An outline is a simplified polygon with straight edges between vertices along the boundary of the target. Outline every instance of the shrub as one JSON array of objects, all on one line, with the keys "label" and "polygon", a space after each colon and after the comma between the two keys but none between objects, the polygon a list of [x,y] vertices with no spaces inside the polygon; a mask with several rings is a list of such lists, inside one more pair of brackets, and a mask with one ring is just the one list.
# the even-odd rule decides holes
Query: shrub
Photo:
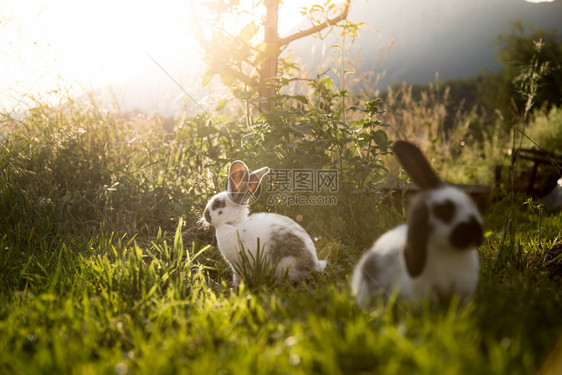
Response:
[{"label": "shrub", "polygon": [[538,113],[533,121],[527,126],[526,134],[530,139],[525,138],[524,142],[524,146],[528,148],[537,146],[546,151],[558,151],[562,150],[562,110],[558,107],[553,107],[550,111],[546,112]]},{"label": "shrub", "polygon": [[[345,93],[335,88],[330,77],[322,77],[309,81],[311,92],[310,99],[306,96],[281,94],[280,90],[288,81],[281,81],[274,100],[277,105],[257,118],[249,134],[244,139],[244,146],[252,163],[259,159],[258,167],[267,165],[275,170],[309,170],[315,173],[320,170],[337,171],[337,191],[288,191],[280,196],[270,192],[262,201],[270,204],[259,208],[269,210],[275,210],[294,218],[302,218],[305,226],[314,237],[343,240],[349,243],[366,245],[372,241],[372,232],[382,222],[376,208],[381,204],[383,195],[378,186],[386,178],[387,172],[382,157],[390,152],[390,142],[386,133],[388,126],[377,119],[380,113],[381,99],[372,100],[360,106],[344,107]],[[335,198],[336,204],[316,204],[312,200],[319,195]],[[291,206],[282,200],[286,197],[303,197],[304,203]],[[270,176],[272,183],[277,181]]]},{"label": "shrub", "polygon": [[108,232],[155,235],[160,228],[170,231],[176,226],[178,218],[185,216],[187,229],[192,235],[202,208],[219,183],[219,177],[225,173],[226,149],[239,149],[241,133],[231,124],[210,124],[205,116],[197,116],[176,122],[172,128],[169,124],[172,120],[154,116],[149,117],[139,113],[122,114],[106,111],[93,100],[86,103],[68,100],[66,104],[58,106],[39,104],[23,115],[21,121],[7,114],[2,114],[2,123],[7,135],[1,140],[0,157],[0,209],[4,213],[0,218],[0,231],[12,235],[36,232],[55,237],[65,233],[88,235],[99,230]]}]

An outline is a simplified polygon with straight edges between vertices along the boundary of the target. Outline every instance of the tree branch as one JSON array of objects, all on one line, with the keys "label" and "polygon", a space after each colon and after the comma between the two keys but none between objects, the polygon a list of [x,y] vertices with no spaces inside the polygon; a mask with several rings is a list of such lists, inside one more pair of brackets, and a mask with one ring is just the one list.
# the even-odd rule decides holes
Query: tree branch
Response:
[{"label": "tree branch", "polygon": [[341,21],[346,19],[348,15],[350,6],[351,0],[348,0],[344,8],[341,13],[337,16],[327,20],[322,23],[305,30],[297,32],[284,38],[279,38],[279,46],[280,48],[294,41],[316,33],[321,31],[326,28],[334,25]]}]

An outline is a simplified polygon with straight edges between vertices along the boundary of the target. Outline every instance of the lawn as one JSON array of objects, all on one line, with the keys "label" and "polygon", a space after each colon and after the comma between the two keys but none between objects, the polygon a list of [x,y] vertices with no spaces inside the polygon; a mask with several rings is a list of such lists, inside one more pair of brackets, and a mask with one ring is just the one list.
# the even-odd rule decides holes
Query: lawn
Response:
[{"label": "lawn", "polygon": [[352,268],[364,249],[341,246],[338,252],[332,254],[327,271],[295,285],[286,283],[233,289],[230,284],[230,274],[216,248],[198,241],[183,243],[181,231],[158,234],[148,242],[125,236],[121,238],[99,234],[86,238],[68,236],[55,245],[36,233],[22,233],[17,242],[5,234],[0,241],[1,292],[0,315],[0,373],[47,373],[220,373],[224,374],[329,373],[515,374],[548,373],[550,360],[561,361],[560,335],[562,331],[562,309],[559,266],[544,264],[545,252],[561,235],[562,213],[546,215],[529,204],[515,203],[513,244],[510,235],[504,235],[507,213],[512,202],[494,203],[486,212],[486,241],[481,247],[481,281],[473,300],[460,304],[455,300],[437,309],[429,305],[417,310],[397,300],[380,301],[370,310],[360,310],[350,296],[349,279]]}]

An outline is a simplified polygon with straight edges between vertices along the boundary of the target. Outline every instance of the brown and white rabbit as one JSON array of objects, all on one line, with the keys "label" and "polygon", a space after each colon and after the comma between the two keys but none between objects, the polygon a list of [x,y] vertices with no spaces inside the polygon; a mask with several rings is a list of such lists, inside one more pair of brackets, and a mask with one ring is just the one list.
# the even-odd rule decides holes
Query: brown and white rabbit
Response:
[{"label": "brown and white rabbit", "polygon": [[411,208],[406,224],[401,225],[383,234],[361,258],[354,271],[352,278],[352,292],[360,306],[365,306],[370,299],[382,293],[388,295],[399,287],[399,298],[419,302],[428,297],[436,302],[449,298],[453,293],[463,297],[471,295],[477,286],[479,274],[479,259],[477,248],[483,239],[482,218],[476,206],[469,196],[457,188],[442,182],[420,150],[413,144],[403,141],[396,141],[393,145],[394,152],[403,167],[413,180],[422,190]]},{"label": "brown and white rabbit", "polygon": [[239,283],[239,276],[232,265],[241,263],[240,257],[241,245],[248,254],[249,261],[256,259],[258,241],[263,250],[262,254],[271,265],[276,265],[275,273],[277,277],[287,274],[289,280],[296,280],[308,277],[312,271],[323,271],[327,261],[318,261],[313,241],[304,229],[289,217],[272,213],[256,213],[250,215],[248,205],[250,198],[256,191],[262,179],[269,171],[269,167],[264,167],[250,173],[246,165],[241,161],[235,161],[230,165],[228,180],[227,191],[219,193],[211,198],[204,211],[204,220],[215,228],[218,246],[221,253],[233,270],[233,282],[236,287]]}]

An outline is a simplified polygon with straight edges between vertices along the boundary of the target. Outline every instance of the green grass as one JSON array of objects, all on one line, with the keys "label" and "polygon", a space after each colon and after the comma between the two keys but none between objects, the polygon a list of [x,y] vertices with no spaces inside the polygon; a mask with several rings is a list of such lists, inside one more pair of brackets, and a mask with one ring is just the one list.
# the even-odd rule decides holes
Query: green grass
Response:
[{"label": "green grass", "polygon": [[[191,374],[374,373],[397,374],[530,374],[540,370],[562,334],[561,259],[553,259],[559,270],[544,261],[549,249],[562,238],[562,213],[548,214],[519,197],[493,203],[486,213],[486,241],[481,247],[481,278],[477,292],[470,302],[416,310],[400,301],[380,301],[369,311],[359,309],[350,294],[349,276],[364,250],[385,230],[402,221],[401,213],[374,191],[364,193],[347,190],[350,196],[337,207],[294,207],[292,211],[263,204],[264,195],[252,206],[303,218],[302,224],[317,238],[318,254],[331,256],[327,270],[299,283],[273,280],[265,270],[237,289],[233,288],[231,271],[214,246],[213,231],[206,231],[197,224],[207,200],[224,186],[225,167],[233,159],[249,159],[257,153],[243,142],[247,129],[220,117],[211,124],[203,115],[175,122],[170,119],[133,117],[105,111],[95,103],[69,103],[59,107],[37,106],[19,120],[4,114],[0,117],[0,131],[8,136],[0,140],[0,374],[107,373]],[[443,172],[453,174],[502,159],[492,151],[502,148],[503,137],[486,138],[484,153],[463,132],[450,138],[463,137],[474,151],[459,149],[454,166]],[[485,166],[467,178],[491,171]],[[561,362],[562,349],[551,356]]]},{"label": "green grass", "polygon": [[[325,273],[298,284],[283,283],[233,290],[230,286],[230,274],[215,248],[196,242],[186,247],[178,230],[175,236],[161,233],[146,245],[138,245],[134,239],[98,236],[88,240],[66,237],[56,246],[32,248],[4,237],[0,241],[1,290],[0,297],[0,373],[251,373],[255,374],[288,373],[424,373],[525,374],[534,373],[541,367],[562,331],[562,310],[560,280],[549,280],[542,263],[546,244],[561,235],[562,214],[542,217],[540,238],[537,217],[530,207],[522,205],[518,212],[517,246],[504,243],[504,252],[522,247],[523,260],[505,256],[498,265],[497,254],[502,244],[505,202],[493,206],[487,218],[489,233],[481,249],[482,267],[479,289],[472,301],[459,306],[455,302],[436,310],[429,309],[414,310],[400,301],[380,302],[370,311],[359,310],[350,295],[348,277],[362,249],[342,248]],[[42,241],[29,241],[33,245]]]}]

